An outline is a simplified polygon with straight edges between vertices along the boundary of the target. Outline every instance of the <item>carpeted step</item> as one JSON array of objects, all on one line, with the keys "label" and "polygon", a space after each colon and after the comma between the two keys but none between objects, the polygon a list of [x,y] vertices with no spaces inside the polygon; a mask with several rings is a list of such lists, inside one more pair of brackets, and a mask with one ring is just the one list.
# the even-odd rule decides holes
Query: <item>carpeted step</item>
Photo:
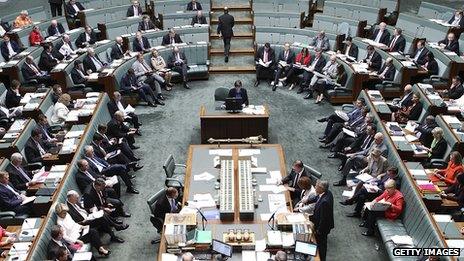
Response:
[{"label": "carpeted step", "polygon": [[215,66],[211,65],[213,66],[210,66],[209,71],[211,74],[234,74],[241,73],[239,74],[248,73],[254,73],[255,71],[255,67],[251,65],[243,65],[231,66],[227,65]]},{"label": "carpeted step", "polygon": [[245,65],[254,65],[254,55],[252,54],[242,54],[240,55],[234,55],[229,57],[229,62],[227,63],[224,62],[224,57],[223,55],[219,55],[211,56],[210,63],[212,65],[218,66],[223,65],[233,66],[238,65],[236,66]]},{"label": "carpeted step", "polygon": [[[253,34],[252,32],[238,32],[234,31],[234,39],[238,39],[236,38],[243,39],[254,39]],[[216,33],[212,31],[210,34],[210,38],[213,39],[219,39],[219,35]]]},{"label": "carpeted step", "polygon": [[[252,47],[248,47],[250,48],[231,48],[230,51],[230,55],[243,54],[254,54],[254,48]],[[224,49],[222,48],[211,48],[211,55],[223,55],[224,53]]]},{"label": "carpeted step", "polygon": [[[252,18],[251,12],[250,11],[236,10],[231,10],[233,11],[229,11],[229,14],[233,16],[235,20],[238,19],[248,18]],[[217,20],[219,16],[223,15],[223,11],[214,11],[216,12],[211,12],[211,16],[212,20]]]},{"label": "carpeted step", "polygon": [[[234,39],[234,37],[231,41],[231,49],[244,48],[252,48],[253,46],[253,39]],[[215,38],[217,39],[213,39],[210,41],[212,50],[213,49],[222,49],[224,45],[223,40],[222,38]]]}]

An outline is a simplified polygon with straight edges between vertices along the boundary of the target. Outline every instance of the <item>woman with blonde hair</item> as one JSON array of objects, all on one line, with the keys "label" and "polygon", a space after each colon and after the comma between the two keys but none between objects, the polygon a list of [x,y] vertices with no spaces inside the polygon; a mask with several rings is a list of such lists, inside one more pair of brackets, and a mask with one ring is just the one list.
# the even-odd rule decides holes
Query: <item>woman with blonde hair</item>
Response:
[{"label": "woman with blonde hair", "polygon": [[165,61],[163,57],[159,55],[158,51],[155,49],[152,51],[151,64],[153,68],[156,72],[158,74],[165,79],[166,83],[166,90],[169,91],[171,90],[173,86],[171,83],[172,74],[169,69],[168,69]]},{"label": "woman with blonde hair", "polygon": [[68,106],[69,106],[71,102],[71,98],[69,94],[66,93],[61,95],[58,99],[58,100],[54,106],[51,118],[51,122],[54,124],[63,124],[66,120],[67,116],[69,112]]}]

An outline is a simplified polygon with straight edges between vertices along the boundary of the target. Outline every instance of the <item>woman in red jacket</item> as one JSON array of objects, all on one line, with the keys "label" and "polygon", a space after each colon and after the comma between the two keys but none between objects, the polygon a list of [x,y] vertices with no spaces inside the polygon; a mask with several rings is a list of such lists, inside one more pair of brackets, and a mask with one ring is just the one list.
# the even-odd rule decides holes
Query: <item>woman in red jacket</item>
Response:
[{"label": "woman in red jacket", "polygon": [[307,67],[309,65],[311,58],[308,48],[303,48],[296,56],[294,65],[290,69],[285,77],[286,79],[284,82],[285,86],[290,80],[292,82],[290,88],[289,86],[289,90],[292,90],[295,84],[296,80],[296,76],[297,76],[303,73],[304,71],[303,67]]},{"label": "woman in red jacket", "polygon": [[457,174],[462,173],[464,172],[464,168],[462,164],[462,157],[460,153],[456,151],[453,151],[450,156],[450,160],[446,169],[444,170],[436,170],[432,176],[431,175],[430,180],[433,182],[437,182],[442,181],[446,183],[448,185],[452,185],[456,182],[456,178]]},{"label": "woman in red jacket", "polygon": [[399,217],[402,212],[404,205],[404,199],[403,195],[400,191],[396,189],[396,181],[390,179],[385,182],[385,191],[371,202],[382,202],[390,206],[384,211],[371,211],[366,208],[364,218],[365,216],[365,221],[359,225],[362,227],[366,227],[367,231],[363,232],[362,235],[367,236],[372,236],[374,233],[374,227],[377,217],[383,217],[390,220],[394,220]]},{"label": "woman in red jacket", "polygon": [[35,26],[34,25],[33,29],[30,34],[29,37],[30,46],[34,46],[39,45],[43,42],[44,39],[41,34],[39,27]]}]

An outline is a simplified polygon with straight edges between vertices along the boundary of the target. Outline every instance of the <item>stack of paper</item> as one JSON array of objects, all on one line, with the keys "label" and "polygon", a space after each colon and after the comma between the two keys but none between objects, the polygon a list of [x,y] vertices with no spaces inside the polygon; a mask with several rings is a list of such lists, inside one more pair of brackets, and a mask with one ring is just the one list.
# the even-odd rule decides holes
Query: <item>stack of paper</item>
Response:
[{"label": "stack of paper", "polygon": [[215,178],[215,176],[207,172],[203,172],[203,173],[196,175],[194,175],[194,181],[209,181]]},{"label": "stack of paper", "polygon": [[84,130],[80,130],[76,131],[70,131],[66,133],[65,138],[65,139],[78,138],[82,135],[83,135],[84,131]]},{"label": "stack of paper", "polygon": [[399,245],[405,245],[414,246],[413,240],[411,236],[407,235],[399,236],[400,235],[395,235],[391,237],[391,241],[392,240],[394,244]]}]

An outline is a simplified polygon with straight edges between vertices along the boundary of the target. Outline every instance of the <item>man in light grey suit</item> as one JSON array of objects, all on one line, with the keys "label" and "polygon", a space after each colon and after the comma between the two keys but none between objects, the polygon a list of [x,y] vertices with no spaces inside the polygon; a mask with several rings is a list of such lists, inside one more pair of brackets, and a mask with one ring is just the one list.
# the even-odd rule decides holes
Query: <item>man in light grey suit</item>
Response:
[{"label": "man in light grey suit", "polygon": [[311,42],[310,45],[316,47],[314,48],[319,48],[323,51],[327,51],[330,49],[329,40],[325,34],[325,32],[324,31],[320,31],[317,36],[314,37]]},{"label": "man in light grey suit", "polygon": [[158,99],[165,100],[162,94],[161,87],[165,88],[166,84],[164,78],[159,75],[154,71],[152,69],[149,64],[146,63],[144,59],[143,54],[139,53],[136,60],[133,64],[132,68],[138,81],[141,81],[147,84],[149,84],[156,94]]}]

